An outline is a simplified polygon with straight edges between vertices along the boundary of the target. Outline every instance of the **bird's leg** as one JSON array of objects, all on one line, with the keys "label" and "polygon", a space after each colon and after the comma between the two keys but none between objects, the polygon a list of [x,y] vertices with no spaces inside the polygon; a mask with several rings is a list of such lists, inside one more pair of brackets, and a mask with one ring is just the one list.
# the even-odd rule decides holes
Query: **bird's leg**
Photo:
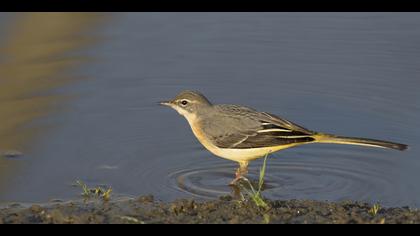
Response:
[{"label": "bird's leg", "polygon": [[235,185],[240,179],[244,178],[244,175],[248,174],[248,162],[239,162],[240,167],[236,170],[235,175],[235,179],[232,181],[231,181],[230,185]]}]

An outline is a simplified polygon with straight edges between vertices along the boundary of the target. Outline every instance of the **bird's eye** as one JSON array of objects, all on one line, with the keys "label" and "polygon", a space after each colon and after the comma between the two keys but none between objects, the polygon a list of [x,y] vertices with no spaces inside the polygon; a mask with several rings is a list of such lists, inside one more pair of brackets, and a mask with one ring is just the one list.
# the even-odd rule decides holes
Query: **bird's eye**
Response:
[{"label": "bird's eye", "polygon": [[181,105],[186,106],[188,103],[188,101],[184,100],[182,100],[181,103]]}]

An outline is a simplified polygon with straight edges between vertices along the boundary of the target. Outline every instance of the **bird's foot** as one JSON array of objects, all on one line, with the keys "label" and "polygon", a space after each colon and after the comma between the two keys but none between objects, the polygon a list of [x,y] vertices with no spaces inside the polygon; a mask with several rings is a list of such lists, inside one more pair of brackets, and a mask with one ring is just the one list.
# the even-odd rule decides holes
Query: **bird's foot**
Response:
[{"label": "bird's foot", "polygon": [[236,186],[237,185],[239,181],[243,180],[247,179],[246,178],[242,176],[239,176],[237,177],[231,181],[229,185],[232,186]]},{"label": "bird's foot", "polygon": [[231,181],[229,185],[231,186],[235,186],[237,185],[239,181],[243,180],[247,180],[247,178],[243,175],[246,175],[248,172],[247,166],[243,167],[242,165],[240,168],[239,167],[235,174],[235,179]]}]

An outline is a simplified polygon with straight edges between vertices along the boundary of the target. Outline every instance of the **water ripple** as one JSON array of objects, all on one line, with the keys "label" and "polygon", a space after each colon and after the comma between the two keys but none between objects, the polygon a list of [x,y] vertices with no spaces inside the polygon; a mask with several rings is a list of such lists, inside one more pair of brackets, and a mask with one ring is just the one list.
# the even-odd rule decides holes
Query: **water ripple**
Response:
[{"label": "water ripple", "polygon": [[[267,186],[264,190],[264,195],[270,198],[281,199],[302,198],[332,200],[342,200],[347,198],[368,200],[377,193],[386,194],[392,184],[393,180],[387,177],[385,173],[378,172],[368,166],[361,168],[356,166],[332,164],[323,162],[293,161],[286,161],[282,160],[281,162],[273,162],[268,165],[265,180]],[[206,168],[185,169],[170,174],[169,177],[172,187],[180,191],[191,194],[195,196],[207,199],[211,199],[226,195],[233,194],[233,189],[227,185],[234,176],[234,171],[236,167],[233,163],[226,165],[217,165]],[[259,166],[251,166],[248,178],[252,180],[258,180]]]}]

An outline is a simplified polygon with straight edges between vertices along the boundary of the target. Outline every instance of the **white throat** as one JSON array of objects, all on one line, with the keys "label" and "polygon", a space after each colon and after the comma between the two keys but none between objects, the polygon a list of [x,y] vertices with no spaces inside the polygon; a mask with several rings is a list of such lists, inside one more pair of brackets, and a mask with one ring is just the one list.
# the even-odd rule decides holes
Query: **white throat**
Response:
[{"label": "white throat", "polygon": [[196,115],[192,113],[190,113],[183,109],[176,106],[173,106],[173,110],[174,109],[182,116],[184,116],[189,123],[190,125],[196,121]]}]

